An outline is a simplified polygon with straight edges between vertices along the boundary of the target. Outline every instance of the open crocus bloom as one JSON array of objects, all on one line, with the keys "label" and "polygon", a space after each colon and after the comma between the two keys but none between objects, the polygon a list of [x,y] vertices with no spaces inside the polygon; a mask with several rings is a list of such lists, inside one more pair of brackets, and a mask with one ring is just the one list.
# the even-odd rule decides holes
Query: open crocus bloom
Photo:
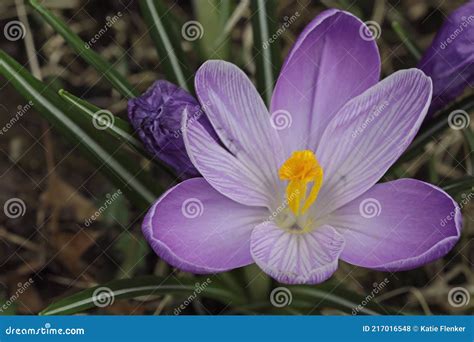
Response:
[{"label": "open crocus bloom", "polygon": [[365,25],[350,13],[330,9],[322,13],[304,30],[287,58],[276,85],[269,113],[252,83],[242,71],[232,64],[221,61],[208,61],[197,71],[195,83],[198,97],[221,142],[217,143],[200,123],[183,120],[184,140],[191,161],[203,176],[182,182],[167,192],[152,206],[143,223],[143,232],[156,253],[174,267],[194,273],[220,272],[255,263],[269,275],[283,283],[321,283],[334,273],[340,259],[352,264],[384,271],[396,271],[414,268],[446,255],[460,237],[461,215],[458,205],[439,188],[417,180],[406,179],[376,184],[411,142],[426,114],[432,95],[431,80],[418,69],[400,71],[379,82],[380,60],[376,44],[360,37]]}]

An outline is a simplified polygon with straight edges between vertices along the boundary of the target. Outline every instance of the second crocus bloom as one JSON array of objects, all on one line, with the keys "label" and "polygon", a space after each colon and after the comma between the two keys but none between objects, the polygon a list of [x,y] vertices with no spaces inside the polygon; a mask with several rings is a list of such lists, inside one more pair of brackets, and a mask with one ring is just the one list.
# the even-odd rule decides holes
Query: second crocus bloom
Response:
[{"label": "second crocus bloom", "polygon": [[467,86],[474,89],[474,1],[472,0],[462,6],[449,15],[435,37],[431,45],[426,52],[419,64],[419,68],[432,78],[433,82],[433,98],[430,112],[434,112],[440,109],[449,103],[461,94]]}]

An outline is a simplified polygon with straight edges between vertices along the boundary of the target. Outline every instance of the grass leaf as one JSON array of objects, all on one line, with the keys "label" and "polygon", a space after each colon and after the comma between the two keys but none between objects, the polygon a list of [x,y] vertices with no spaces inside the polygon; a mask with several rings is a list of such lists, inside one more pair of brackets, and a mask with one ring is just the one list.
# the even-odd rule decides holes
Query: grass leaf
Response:
[{"label": "grass leaf", "polygon": [[160,60],[160,65],[168,80],[177,84],[182,88],[190,92],[193,89],[191,79],[192,70],[187,62],[184,58],[184,53],[181,47],[182,36],[178,33],[171,16],[170,8],[165,7],[161,0],[140,0],[139,2],[142,14],[148,27],[150,34],[158,53]]},{"label": "grass leaf", "polygon": [[136,96],[139,94],[124,77],[114,69],[112,65],[101,56],[95,52],[75,33],[62,21],[44,7],[39,4],[37,0],[29,0],[30,4],[54,30],[62,36],[69,45],[73,48],[75,52],[89,64],[95,68],[100,74],[104,76],[111,85],[114,88],[126,98],[131,98]]},{"label": "grass leaf", "polygon": [[67,138],[81,149],[98,168],[102,172],[106,174],[108,178],[130,198],[135,205],[142,209],[146,209],[152,201],[158,197],[161,192],[145,172],[120,149],[122,143],[118,140],[114,141],[101,133],[100,129],[94,131],[98,132],[94,136],[88,132],[92,131],[91,122],[78,112],[74,106],[69,105],[47,85],[35,78],[5,52],[0,51],[0,73],[9,81],[24,98],[33,102],[33,107],[37,111]]},{"label": "grass leaf", "polygon": [[[218,282],[213,280],[209,282],[207,277],[199,278],[182,278],[149,276],[137,277],[139,278],[129,279],[115,280],[109,283],[82,291],[69,297],[60,300],[52,304],[40,313],[42,315],[65,315],[78,313],[96,307],[95,303],[99,300],[98,294],[102,292],[102,300],[111,302],[121,299],[127,299],[145,296],[150,296],[176,294],[186,296],[190,295],[213,299],[221,302],[225,304],[232,302],[239,303],[240,299],[224,286]],[[198,294],[197,287],[205,282],[206,286],[201,286]]]}]

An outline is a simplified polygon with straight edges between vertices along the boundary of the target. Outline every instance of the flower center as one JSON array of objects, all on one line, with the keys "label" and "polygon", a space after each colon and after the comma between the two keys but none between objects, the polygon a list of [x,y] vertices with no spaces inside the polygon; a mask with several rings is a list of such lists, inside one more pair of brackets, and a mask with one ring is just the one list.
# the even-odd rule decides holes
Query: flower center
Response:
[{"label": "flower center", "polygon": [[[316,200],[322,184],[323,176],[323,170],[316,158],[315,154],[311,150],[294,151],[291,156],[283,164],[279,170],[279,179],[288,181],[286,192],[286,197],[288,205],[291,210],[296,217],[304,214],[307,210]],[[308,184],[312,182],[312,186],[308,195]]]}]

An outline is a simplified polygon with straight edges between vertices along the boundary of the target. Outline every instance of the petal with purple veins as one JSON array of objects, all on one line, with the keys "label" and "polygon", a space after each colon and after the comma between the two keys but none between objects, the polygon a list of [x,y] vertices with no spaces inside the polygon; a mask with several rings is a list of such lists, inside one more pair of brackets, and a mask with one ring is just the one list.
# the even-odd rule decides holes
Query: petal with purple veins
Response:
[{"label": "petal with purple veins", "polygon": [[320,14],[307,26],[294,45],[285,62],[275,87],[270,111],[274,120],[285,119],[286,125],[278,125],[278,131],[287,149],[288,154],[295,150],[308,149],[315,150],[326,126],[338,111],[347,101],[360,94],[378,82],[380,73],[380,58],[377,46],[374,40],[363,39],[364,35],[360,32],[367,28],[361,20],[349,13],[337,10],[328,10]]},{"label": "petal with purple veins", "polygon": [[327,225],[319,227],[310,232],[304,233],[292,233],[277,226],[269,220],[257,226],[252,233],[251,240],[251,253],[254,260],[261,269],[279,282],[289,284],[315,284],[323,282],[331,276],[337,269],[339,256],[344,246],[344,238],[333,228]]},{"label": "petal with purple veins", "polygon": [[193,178],[185,181],[172,188],[156,201],[149,210],[142,225],[142,230],[146,239],[156,253],[169,264],[182,270],[194,273],[206,273],[221,272],[253,263],[250,253],[250,238],[252,229],[259,223],[264,221],[268,211],[264,209],[240,205],[217,192],[202,178]]},{"label": "petal with purple veins", "polygon": [[418,267],[442,257],[449,252],[460,238],[462,221],[460,208],[450,196],[435,186],[414,179],[402,179],[385,183],[378,184],[361,196],[333,213],[326,221],[337,229],[344,237],[346,244],[340,259],[352,264],[382,271],[399,271],[411,269]]},{"label": "petal with purple veins", "polygon": [[322,217],[356,198],[372,187],[385,173],[406,149],[413,139],[425,117],[430,103],[432,90],[431,80],[418,69],[412,69],[396,72],[362,94],[347,103],[338,113],[330,123],[326,129],[317,150],[316,154],[324,172],[324,180],[317,201],[313,206],[316,217]]}]

